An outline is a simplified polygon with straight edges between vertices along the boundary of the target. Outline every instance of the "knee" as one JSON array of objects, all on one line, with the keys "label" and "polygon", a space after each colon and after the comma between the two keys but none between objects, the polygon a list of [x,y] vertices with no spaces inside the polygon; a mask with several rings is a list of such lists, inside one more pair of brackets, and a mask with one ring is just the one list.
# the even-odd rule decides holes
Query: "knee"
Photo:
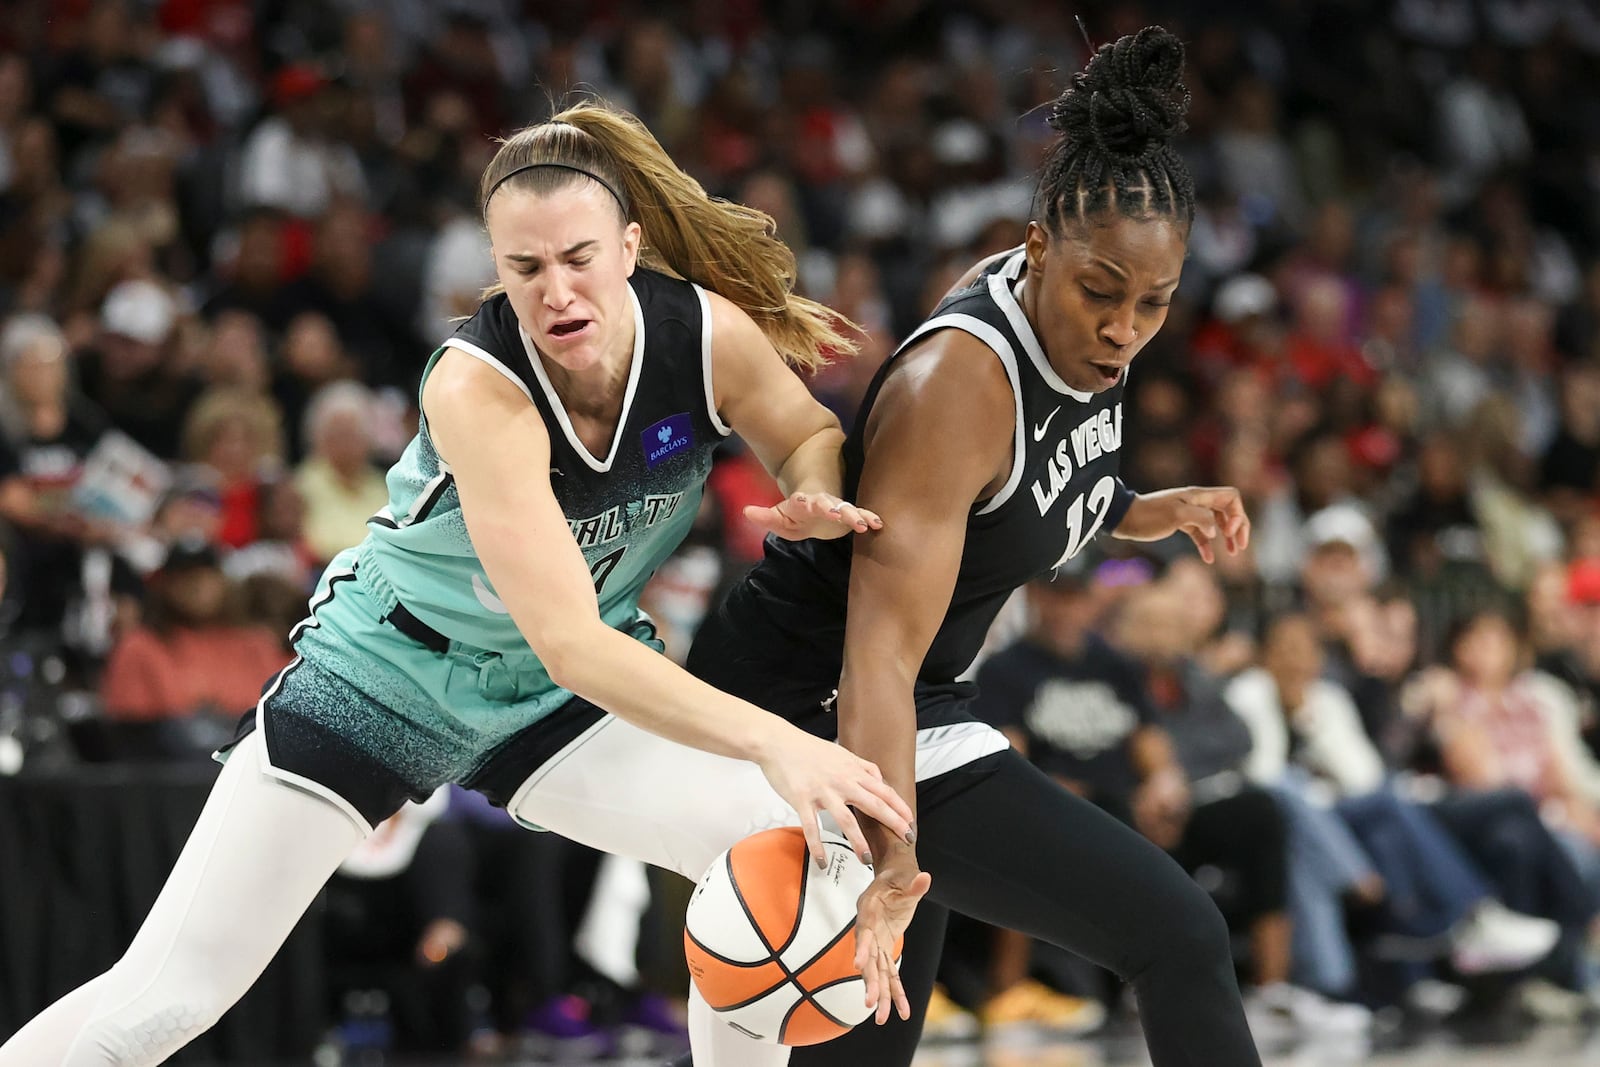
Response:
[{"label": "knee", "polygon": [[1204,970],[1219,966],[1231,967],[1231,940],[1227,923],[1211,896],[1192,879],[1186,877],[1174,880],[1172,890],[1161,900],[1157,914],[1146,916],[1141,926],[1146,931],[1133,973],[1123,976],[1131,981],[1139,972],[1155,967],[1178,967],[1184,969]]},{"label": "knee", "polygon": [[229,1005],[205,996],[194,1002],[166,1004],[158,1008],[142,1008],[136,1003],[106,1017],[90,1020],[81,1033],[78,1043],[98,1049],[114,1067],[155,1067],[214,1025]]}]

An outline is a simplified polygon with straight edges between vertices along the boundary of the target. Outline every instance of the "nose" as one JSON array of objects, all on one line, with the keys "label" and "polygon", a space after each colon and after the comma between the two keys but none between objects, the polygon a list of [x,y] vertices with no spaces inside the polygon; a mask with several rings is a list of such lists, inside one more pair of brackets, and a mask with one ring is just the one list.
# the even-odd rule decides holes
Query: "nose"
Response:
[{"label": "nose", "polygon": [[546,271],[544,290],[541,298],[546,307],[554,311],[560,311],[570,304],[573,298],[573,290],[569,280],[560,268],[554,268]]},{"label": "nose", "polygon": [[1102,322],[1099,335],[1108,343],[1119,349],[1127,348],[1136,341],[1137,335],[1134,325],[1134,313],[1132,307],[1117,309],[1111,317]]}]

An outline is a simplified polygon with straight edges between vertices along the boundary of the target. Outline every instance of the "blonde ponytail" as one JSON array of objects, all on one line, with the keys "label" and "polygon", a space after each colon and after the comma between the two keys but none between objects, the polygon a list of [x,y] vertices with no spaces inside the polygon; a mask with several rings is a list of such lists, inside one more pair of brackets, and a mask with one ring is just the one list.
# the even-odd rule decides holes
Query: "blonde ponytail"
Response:
[{"label": "blonde ponytail", "polygon": [[645,126],[630,113],[595,102],[585,102],[561,111],[549,121],[517,132],[503,143],[483,175],[479,196],[486,212],[488,197],[501,186],[539,192],[552,191],[589,173],[616,196],[623,215],[639,223],[644,234],[640,257],[644,266],[691,281],[726,298],[749,315],[784,358],[797,367],[814,371],[832,355],[854,354],[857,344],[846,334],[856,326],[831,308],[794,294],[796,263],[793,252],[775,236],[775,222],[762,211],[710,196],[697,181],[679,168]]}]

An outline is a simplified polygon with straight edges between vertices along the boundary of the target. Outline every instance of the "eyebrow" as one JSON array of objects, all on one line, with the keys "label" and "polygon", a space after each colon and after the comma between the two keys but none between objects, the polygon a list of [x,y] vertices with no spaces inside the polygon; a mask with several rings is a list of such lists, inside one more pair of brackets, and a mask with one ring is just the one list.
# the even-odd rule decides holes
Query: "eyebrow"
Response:
[{"label": "eyebrow", "polygon": [[[575,244],[559,253],[560,257],[569,257],[587,250],[592,246],[596,246],[597,240],[589,239]],[[539,262],[539,257],[530,253],[507,253],[503,258],[519,264]]]},{"label": "eyebrow", "polygon": [[[1108,273],[1125,282],[1129,280],[1129,276],[1126,270],[1113,262],[1103,257],[1097,257],[1090,262],[1102,268]],[[1176,285],[1180,279],[1176,277],[1169,280],[1158,282],[1151,287],[1151,291],[1165,289]]]}]

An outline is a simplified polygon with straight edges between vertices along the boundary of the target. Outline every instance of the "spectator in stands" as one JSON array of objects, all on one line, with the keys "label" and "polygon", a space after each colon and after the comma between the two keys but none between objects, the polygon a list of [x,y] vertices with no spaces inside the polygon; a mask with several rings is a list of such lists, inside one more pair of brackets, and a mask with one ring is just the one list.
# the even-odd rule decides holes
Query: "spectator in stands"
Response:
[{"label": "spectator in stands", "polygon": [[281,415],[272,399],[232,388],[210,390],[196,402],[183,427],[184,457],[212,480],[221,501],[220,543],[231,548],[242,548],[259,537],[264,484],[276,478],[283,464],[284,446]]},{"label": "spectator in stands", "polygon": [[[1561,422],[1555,435],[1541,457],[1538,483],[1545,494],[1545,503],[1558,518],[1570,523],[1592,507],[1596,494],[1600,492],[1600,362],[1593,357],[1567,366],[1561,374],[1560,402]],[[1592,272],[1600,278],[1600,265]],[[1594,310],[1600,315],[1600,301]]]},{"label": "spectator in stands", "polygon": [[228,234],[229,253],[219,257],[212,291],[203,305],[204,314],[210,319],[227,310],[247,311],[265,325],[281,327],[283,292],[289,259],[285,252],[286,223],[282,212],[275,208],[261,206],[249,209],[241,214]]},{"label": "spectator in stands", "polygon": [[150,279],[118,283],[106,297],[100,311],[100,330],[91,348],[77,354],[80,382],[85,394],[107,413],[113,425],[163,460],[178,457],[181,428],[191,406],[200,393],[201,384],[170,357],[178,314],[177,303],[164,287]]},{"label": "spectator in stands", "polygon": [[324,563],[338,553],[363,540],[367,520],[389,502],[383,474],[371,463],[371,442],[367,428],[372,420],[373,397],[368,389],[357,382],[338,382],[325,386],[315,394],[306,412],[303,435],[310,452],[293,476],[306,505],[306,541],[314,557]]},{"label": "spectator in stands", "polygon": [[152,576],[143,622],[116,645],[107,664],[100,688],[107,717],[118,722],[143,722],[211,715],[225,739],[233,721],[259,697],[259,680],[281,669],[290,659],[275,634],[254,625],[236,625],[231,615],[231,587],[221,568],[216,547],[202,542],[184,541],[173,546],[162,569]]},{"label": "spectator in stands", "polygon": [[1250,729],[1252,747],[1247,765],[1250,779],[1260,784],[1296,790],[1311,804],[1331,803],[1369,856],[1385,887],[1381,916],[1392,932],[1435,943],[1461,974],[1520,969],[1543,958],[1559,940],[1558,924],[1511,912],[1496,899],[1491,884],[1428,812],[1385,786],[1385,768],[1345,690],[1322,677],[1323,657],[1315,626],[1305,614],[1286,614],[1273,621],[1263,643],[1262,666],[1242,674],[1227,687],[1227,702]]},{"label": "spectator in stands", "polygon": [[72,495],[84,461],[109,426],[104,414],[73,387],[67,343],[54,322],[43,315],[25,314],[8,319],[0,333],[0,365],[4,370],[6,387],[0,421],[0,515],[16,529],[17,576],[21,591],[21,615],[15,622],[20,629],[53,631],[58,637],[69,605],[83,596],[82,565],[87,546],[110,543],[115,531],[107,524],[84,515]]},{"label": "spectator in stands", "polygon": [[1459,620],[1448,641],[1449,665],[1424,674],[1409,706],[1414,714],[1425,716],[1438,743],[1444,772],[1453,784],[1468,791],[1517,787],[1537,800],[1547,822],[1569,850],[1586,883],[1600,895],[1600,768],[1581,740],[1573,694],[1546,673],[1524,669],[1522,635],[1505,612],[1483,609]]},{"label": "spectator in stands", "polygon": [[338,101],[324,75],[313,66],[296,64],[280,68],[272,79],[271,94],[274,111],[256,126],[242,146],[239,170],[241,203],[247,207],[264,206],[280,209],[299,218],[319,218],[339,195],[362,199],[365,189],[361,168],[353,150],[335,140]]},{"label": "spectator in stands", "polygon": [[373,218],[359,201],[341,200],[331,203],[316,225],[311,271],[284,288],[281,297],[278,321],[292,333],[295,319],[308,312],[324,317],[336,332],[340,345],[351,361],[351,373],[371,384],[397,384],[411,388],[422,372],[414,353],[425,348],[415,339],[411,327],[413,306],[399,306],[379,288],[373,250],[379,236]]}]

